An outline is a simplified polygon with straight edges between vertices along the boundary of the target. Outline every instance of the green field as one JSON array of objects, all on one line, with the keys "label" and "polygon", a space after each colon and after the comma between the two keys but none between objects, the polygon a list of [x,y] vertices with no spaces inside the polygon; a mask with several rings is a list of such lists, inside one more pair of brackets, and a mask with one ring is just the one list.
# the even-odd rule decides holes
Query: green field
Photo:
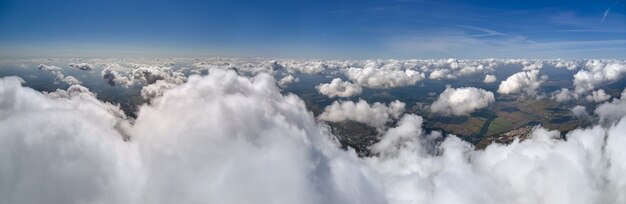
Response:
[{"label": "green field", "polygon": [[487,131],[486,135],[491,135],[500,133],[508,131],[511,128],[512,124],[511,122],[504,119],[505,118],[498,117],[491,122]]}]

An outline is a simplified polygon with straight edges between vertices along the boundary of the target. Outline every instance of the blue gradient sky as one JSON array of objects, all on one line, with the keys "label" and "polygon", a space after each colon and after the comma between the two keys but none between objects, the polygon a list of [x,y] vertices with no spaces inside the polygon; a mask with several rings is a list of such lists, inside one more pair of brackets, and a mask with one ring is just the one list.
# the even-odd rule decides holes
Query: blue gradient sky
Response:
[{"label": "blue gradient sky", "polygon": [[424,0],[370,1],[178,1],[57,0],[53,1],[11,0],[0,0],[0,57],[97,57],[152,56],[246,56],[324,58],[449,58],[626,58],[626,2],[596,0],[545,1],[527,0],[503,1],[453,1],[449,0],[429,1]]}]

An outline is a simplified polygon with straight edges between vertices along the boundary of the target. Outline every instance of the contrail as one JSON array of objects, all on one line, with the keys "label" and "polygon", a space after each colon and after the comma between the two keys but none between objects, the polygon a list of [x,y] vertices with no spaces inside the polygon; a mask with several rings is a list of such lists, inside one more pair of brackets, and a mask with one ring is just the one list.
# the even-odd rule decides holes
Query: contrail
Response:
[{"label": "contrail", "polygon": [[614,7],[618,2],[619,1],[615,1],[610,7],[606,9],[601,20],[601,22],[604,22],[610,11],[612,7]]}]

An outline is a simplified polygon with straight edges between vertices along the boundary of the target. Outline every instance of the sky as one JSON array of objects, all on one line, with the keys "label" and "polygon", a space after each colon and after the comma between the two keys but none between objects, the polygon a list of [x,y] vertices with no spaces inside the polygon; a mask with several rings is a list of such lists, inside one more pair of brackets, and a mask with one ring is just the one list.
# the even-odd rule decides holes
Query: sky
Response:
[{"label": "sky", "polygon": [[541,1],[533,0],[495,1],[414,0],[374,1],[370,0],[354,1],[337,0],[333,1],[192,1],[112,0],[102,1],[80,0],[0,0],[0,57],[124,57],[147,56],[227,56],[347,59],[384,58],[562,58],[566,59],[581,58],[626,58],[626,2],[602,0]]}]

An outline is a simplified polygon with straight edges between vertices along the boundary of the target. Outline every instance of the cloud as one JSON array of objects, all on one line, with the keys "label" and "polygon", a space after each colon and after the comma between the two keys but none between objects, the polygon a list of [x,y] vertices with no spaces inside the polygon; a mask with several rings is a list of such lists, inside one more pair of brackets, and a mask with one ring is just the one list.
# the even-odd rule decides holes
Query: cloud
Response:
[{"label": "cloud", "polygon": [[484,79],[483,82],[487,84],[491,83],[495,83],[497,80],[496,76],[494,75],[487,74]]},{"label": "cloud", "polygon": [[389,88],[406,86],[413,85],[418,81],[424,79],[425,75],[417,71],[407,69],[403,71],[399,70],[379,69],[369,67],[367,68],[349,68],[346,72],[347,77],[357,84],[368,87],[373,88]]},{"label": "cloud", "polygon": [[516,140],[509,144],[491,144],[483,150],[474,150],[472,146],[453,135],[444,136],[437,132],[428,133],[422,128],[423,118],[407,113],[400,117],[404,104],[395,101],[388,106],[364,103],[368,110],[379,106],[391,118],[400,118],[395,126],[381,132],[381,140],[369,148],[377,154],[359,159],[353,150],[341,150],[324,127],[318,124],[301,99],[292,94],[282,95],[271,75],[261,74],[250,78],[239,76],[233,71],[211,69],[207,76],[192,76],[184,83],[167,91],[151,103],[141,107],[132,125],[117,106],[99,101],[85,87],[73,86],[52,96],[23,87],[19,78],[11,77],[0,79],[0,161],[0,202],[5,203],[248,203],[254,202],[279,203],[469,203],[624,203],[626,160],[626,118],[609,126],[598,126],[570,131],[563,141],[559,132],[536,127],[524,141]]},{"label": "cloud", "polygon": [[571,109],[571,111],[572,115],[577,118],[582,119],[589,118],[590,116],[586,109],[586,107],[579,105],[578,105]]},{"label": "cloud", "polygon": [[482,89],[471,87],[456,88],[452,88],[448,86],[439,96],[437,100],[430,106],[430,111],[434,113],[445,115],[466,115],[476,110],[484,108],[491,104],[495,102],[495,98],[493,93]]},{"label": "cloud", "polygon": [[592,102],[598,103],[606,101],[610,99],[611,97],[610,95],[606,94],[604,90],[603,89],[599,89],[599,90],[594,91],[589,95],[586,98],[587,101]]},{"label": "cloud", "polygon": [[329,83],[319,84],[316,88],[320,93],[327,96],[332,98],[337,97],[349,97],[361,94],[362,90],[362,89],[359,85],[350,83],[351,82],[345,81],[346,82],[342,81],[343,80],[339,78],[335,78]]},{"label": "cloud", "polygon": [[585,68],[577,72],[574,76],[573,84],[574,84],[576,93],[580,95],[596,89],[599,86],[609,83],[614,82],[622,78],[624,73],[626,72],[626,65],[624,61],[610,60],[590,60],[585,64]]},{"label": "cloud", "polygon": [[292,82],[296,82],[300,79],[294,77],[293,75],[288,75],[282,78],[278,81],[278,85],[282,87],[287,86],[289,84],[294,83]]},{"label": "cloud", "polygon": [[336,101],[326,107],[323,113],[318,116],[319,120],[334,122],[349,120],[366,124],[380,129],[384,127],[386,123],[393,119],[398,119],[405,110],[405,103],[396,100],[392,102],[387,106],[386,104],[376,102],[371,105],[366,102],[368,101],[360,100],[356,103],[349,101]]},{"label": "cloud", "polygon": [[155,81],[157,82],[142,87],[141,91],[141,95],[145,100],[149,100],[163,95],[165,91],[173,88],[177,86],[177,84],[170,83],[164,80]]},{"label": "cloud", "polygon": [[498,93],[505,94],[512,94],[523,93],[529,96],[537,96],[537,90],[541,84],[547,80],[547,74],[540,77],[538,75],[540,70],[532,70],[528,71],[519,72],[510,76],[504,81],[501,82],[498,89]]},{"label": "cloud", "polygon": [[65,99],[52,99],[31,89],[21,87],[17,78],[2,79],[0,89],[0,128],[4,134],[0,134],[0,199],[4,203],[172,203],[248,203],[252,202],[289,203],[385,203],[384,192],[377,183],[375,173],[359,163],[355,153],[342,151],[316,123],[302,101],[294,95],[281,95],[270,75],[262,75],[249,79],[238,76],[233,72],[212,70],[208,77],[192,76],[187,83],[168,91],[151,105],[142,106],[133,126],[128,126],[129,140],[125,141],[115,125],[121,120],[105,109],[103,104],[90,95],[82,94]]},{"label": "cloud", "polygon": [[556,101],[559,102],[564,102],[569,101],[573,99],[577,99],[579,97],[573,92],[566,88],[561,88],[561,89],[556,91],[553,93],[551,98]]},{"label": "cloud", "polygon": [[601,123],[604,124],[611,124],[616,122],[626,115],[626,88],[622,93],[620,99],[613,99],[612,101],[603,103],[596,107],[594,113],[598,116]]},{"label": "cloud", "polygon": [[106,83],[112,86],[120,85],[126,87],[130,86],[133,82],[128,77],[123,74],[120,73],[124,68],[117,64],[108,64],[101,72],[101,74]]},{"label": "cloud", "polygon": [[66,76],[60,72],[61,68],[56,66],[40,64],[38,67],[39,70],[47,71],[51,73],[55,76],[56,81],[62,81],[69,85],[81,84],[82,82],[76,78],[72,76]]},{"label": "cloud", "polygon": [[449,79],[453,79],[457,77],[449,73],[449,70],[443,69],[439,69],[430,73],[429,78],[430,79],[434,80],[438,80],[446,78]]},{"label": "cloud", "polygon": [[67,65],[71,68],[73,68],[81,70],[88,71],[93,69],[95,68],[91,65],[87,63],[71,63]]},{"label": "cloud", "polygon": [[383,124],[379,133],[380,141],[369,147],[373,156],[359,158],[352,149],[342,150],[326,126],[318,123],[303,101],[294,94],[281,94],[274,78],[267,74],[244,77],[234,72],[211,67],[207,76],[192,75],[184,82],[168,90],[140,108],[136,119],[128,119],[117,105],[100,101],[86,88],[78,85],[46,94],[22,86],[19,77],[0,78],[0,194],[0,203],[316,203],[481,203],[606,203],[611,204],[626,203],[626,176],[626,121],[623,117],[625,90],[620,98],[599,105],[594,112],[607,123],[569,131],[563,138],[559,132],[536,127],[523,139],[517,139],[508,144],[491,144],[482,150],[475,150],[473,146],[453,135],[425,131],[422,117],[412,114],[404,114],[405,104],[398,101],[388,104],[360,102],[336,102],[327,108],[336,108],[345,120],[358,120],[373,124]]}]

